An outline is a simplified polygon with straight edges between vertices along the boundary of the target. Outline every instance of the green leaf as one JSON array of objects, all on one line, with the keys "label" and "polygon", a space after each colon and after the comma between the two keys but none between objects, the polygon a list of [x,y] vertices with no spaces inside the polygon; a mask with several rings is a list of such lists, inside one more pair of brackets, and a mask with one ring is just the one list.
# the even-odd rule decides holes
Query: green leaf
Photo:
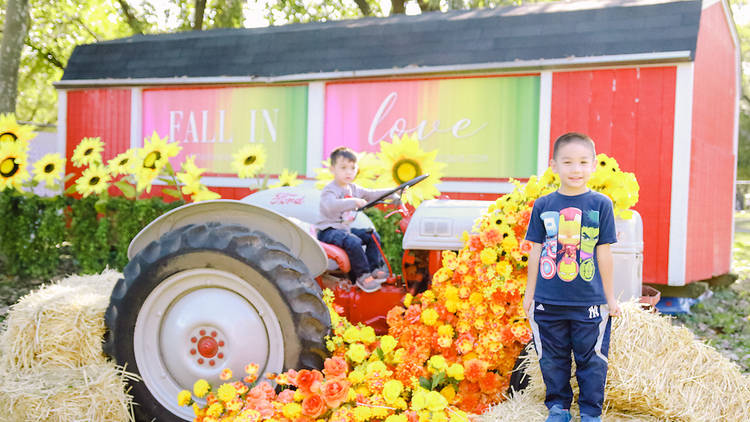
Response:
[{"label": "green leaf", "polygon": [[108,200],[105,198],[101,198],[95,202],[94,207],[97,213],[103,214],[106,212],[107,208],[106,209]]},{"label": "green leaf", "polygon": [[431,388],[431,390],[433,390],[443,382],[445,378],[445,372],[441,371],[440,372],[433,374]]},{"label": "green leaf", "polygon": [[430,382],[427,378],[423,377],[420,377],[419,380],[419,385],[428,390],[431,390],[431,386]]},{"label": "green leaf", "polygon": [[162,190],[163,193],[173,197],[176,198],[180,198],[180,194],[178,190],[170,188],[166,188]]},{"label": "green leaf", "polygon": [[77,192],[75,183],[65,190],[64,194],[69,195],[73,194]]},{"label": "green leaf", "polygon": [[385,360],[385,356],[383,351],[382,351],[381,347],[377,347],[379,348],[376,348],[376,353],[380,361],[381,359],[381,361]]},{"label": "green leaf", "polygon": [[75,177],[75,174],[73,173],[68,173],[63,177],[62,182],[63,184],[66,183],[74,177]]},{"label": "green leaf", "polygon": [[135,198],[136,192],[135,187],[132,185],[128,183],[123,180],[121,180],[113,184],[123,193],[123,194],[126,198],[131,199]]}]

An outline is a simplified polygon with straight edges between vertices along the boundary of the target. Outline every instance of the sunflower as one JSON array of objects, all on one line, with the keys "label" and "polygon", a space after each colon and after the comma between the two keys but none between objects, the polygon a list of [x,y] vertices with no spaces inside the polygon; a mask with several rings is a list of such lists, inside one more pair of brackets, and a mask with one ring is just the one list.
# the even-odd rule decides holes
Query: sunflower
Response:
[{"label": "sunflower", "polygon": [[403,192],[402,201],[416,207],[421,201],[437,197],[440,193],[435,185],[440,181],[441,173],[446,164],[434,161],[438,151],[427,152],[422,150],[416,137],[404,134],[401,138],[394,136],[392,143],[380,142],[381,152],[377,154],[382,164],[378,184],[383,187],[394,187],[421,175],[429,173],[429,177]]},{"label": "sunflower", "polygon": [[266,151],[262,145],[255,145],[251,144],[246,146],[233,155],[232,167],[237,173],[240,178],[250,178],[255,176],[262,169],[265,164],[267,157]]},{"label": "sunflower", "polygon": [[202,186],[201,189],[194,193],[191,198],[192,198],[193,202],[197,202],[209,200],[219,199],[222,197],[217,193],[211,191],[204,186]]},{"label": "sunflower", "polygon": [[[355,178],[354,183],[362,187],[369,188],[376,188],[378,173],[382,171],[382,165],[376,155],[368,152],[357,153],[358,158],[357,162],[358,168],[358,172]],[[330,169],[330,163],[324,160],[322,168],[315,169],[317,182],[314,186],[318,189],[322,189],[334,179],[333,175]]]},{"label": "sunflower", "polygon": [[82,139],[75,149],[71,160],[76,167],[90,166],[100,164],[102,160],[101,152],[103,151],[103,145],[100,138],[87,138]]},{"label": "sunflower", "polygon": [[105,167],[101,165],[94,165],[85,169],[80,177],[75,182],[76,191],[84,197],[86,197],[93,193],[96,194],[101,194],[107,190],[110,177]]},{"label": "sunflower", "polygon": [[111,176],[125,175],[131,173],[131,170],[135,161],[135,157],[136,153],[135,150],[130,149],[118,155],[112,159],[108,161],[107,167]]},{"label": "sunflower", "polygon": [[206,170],[198,167],[194,164],[195,156],[191,154],[182,165],[181,172],[176,174],[177,179],[183,184],[181,189],[183,194],[189,195],[199,192],[203,187],[200,181],[202,173]]},{"label": "sunflower", "polygon": [[61,179],[64,173],[65,159],[57,153],[51,153],[45,155],[34,163],[33,170],[34,175],[33,179],[38,182],[45,182],[47,186],[51,188],[54,187],[56,181]]},{"label": "sunflower", "polygon": [[297,179],[298,173],[296,172],[291,172],[287,169],[283,169],[282,173],[279,175],[279,179],[278,183],[270,186],[271,188],[284,187],[286,186],[291,187],[296,186],[302,183],[302,181]]},{"label": "sunflower", "polygon": [[19,189],[23,181],[29,178],[29,174],[27,170],[27,153],[24,145],[17,142],[2,142],[0,145],[0,191],[9,187]]},{"label": "sunflower", "polygon": [[0,142],[12,142],[19,141],[25,144],[29,141],[34,138],[35,134],[31,126],[23,125],[18,124],[15,117],[11,112],[6,114],[0,114]]},{"label": "sunflower", "polygon": [[179,154],[181,147],[176,143],[168,143],[167,138],[161,139],[155,131],[154,131],[150,140],[145,138],[143,148],[138,149],[136,153],[136,161],[132,169],[138,183],[136,187],[139,192],[145,190],[150,193],[151,184],[154,179],[159,175],[161,171],[168,163],[168,159]]}]

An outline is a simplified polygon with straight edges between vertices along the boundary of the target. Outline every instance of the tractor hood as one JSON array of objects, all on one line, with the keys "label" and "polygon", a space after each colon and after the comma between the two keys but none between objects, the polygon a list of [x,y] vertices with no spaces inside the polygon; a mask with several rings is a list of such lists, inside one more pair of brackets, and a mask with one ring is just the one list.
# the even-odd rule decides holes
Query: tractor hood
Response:
[{"label": "tractor hood", "polygon": [[285,245],[292,255],[304,262],[310,272],[311,277],[315,277],[322,273],[327,267],[327,258],[310,225],[285,216],[264,207],[234,200],[215,200],[188,204],[167,212],[149,224],[131,241],[128,251],[128,256],[130,260],[151,242],[177,228],[190,224],[201,224],[213,221],[220,222],[224,224],[238,224],[264,233],[272,239]]},{"label": "tractor hood", "polygon": [[459,250],[464,246],[461,238],[463,232],[471,232],[475,221],[495,201],[463,200],[429,200],[421,203],[412,216],[403,239],[403,248],[413,250]]}]

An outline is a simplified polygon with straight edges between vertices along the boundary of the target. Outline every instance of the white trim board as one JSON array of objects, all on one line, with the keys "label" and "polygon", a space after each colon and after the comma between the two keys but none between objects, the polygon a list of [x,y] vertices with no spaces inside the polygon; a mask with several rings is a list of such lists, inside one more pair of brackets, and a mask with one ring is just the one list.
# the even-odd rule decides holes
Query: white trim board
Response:
[{"label": "white trim board", "polygon": [[694,63],[684,63],[677,66],[675,90],[675,106],[672,167],[669,242],[668,285],[679,286],[686,285],[686,260],[688,217],[690,166],[692,137],[692,114],[694,75]]},{"label": "white trim board", "polygon": [[[143,147],[142,124],[142,87],[133,87],[131,90],[131,100],[130,133],[130,147],[131,149]],[[174,140],[170,140],[172,143]]]},{"label": "white trim board", "polygon": [[551,119],[552,74],[552,71],[547,70],[540,73],[539,111],[538,122],[538,141],[537,164],[537,175],[541,176],[549,166]]},{"label": "white trim board", "polygon": [[57,104],[58,108],[57,127],[57,151],[62,157],[66,157],[67,133],[67,92],[60,90],[58,93],[58,100]]},{"label": "white trim board", "polygon": [[689,50],[678,51],[565,58],[551,59],[519,60],[500,62],[438,66],[418,66],[402,68],[374,69],[293,74],[269,77],[253,76],[213,77],[132,78],[86,79],[57,81],[53,85],[58,88],[67,88],[91,86],[127,86],[228,84],[303,82],[308,81],[397,76],[449,73],[454,72],[510,71],[550,69],[596,65],[660,62],[685,62],[692,58]]},{"label": "white trim board", "polygon": [[325,82],[318,81],[308,83],[307,97],[308,95],[307,120],[307,139],[306,162],[306,175],[309,177],[315,177],[315,168],[320,168],[324,149],[324,129],[325,107]]}]

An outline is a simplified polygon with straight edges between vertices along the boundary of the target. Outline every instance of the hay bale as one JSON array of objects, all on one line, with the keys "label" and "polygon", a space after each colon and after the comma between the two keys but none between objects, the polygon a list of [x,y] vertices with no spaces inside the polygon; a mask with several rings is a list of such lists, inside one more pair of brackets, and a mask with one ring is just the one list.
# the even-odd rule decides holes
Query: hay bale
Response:
[{"label": "hay bale", "polygon": [[37,290],[26,295],[10,308],[5,323],[5,329],[0,335],[0,366],[18,369],[29,369],[43,366],[47,368],[56,367],[74,368],[107,361],[101,350],[102,337],[105,331],[103,316],[109,302],[110,295],[115,283],[122,275],[116,271],[106,270],[99,275],[81,276],[71,276],[57,283],[46,285]]},{"label": "hay bale", "polygon": [[126,383],[126,374],[110,363],[90,365],[78,368],[35,368],[19,370],[0,370],[0,407],[3,413],[0,420],[12,422],[38,421],[59,422],[85,421],[112,422],[134,421],[131,406],[132,398],[125,393]]},{"label": "hay bale", "polygon": [[[645,311],[635,302],[622,303],[623,316],[614,319],[610,346],[608,378],[605,394],[605,415],[608,420],[664,420],[689,422],[711,420],[734,421],[750,421],[750,378],[742,374],[738,366],[722,356],[719,352],[696,339],[691,331],[686,328],[671,325],[669,318]],[[526,401],[522,405],[527,407],[538,406],[546,414],[543,403],[545,390],[536,354],[532,349],[527,361],[526,373],[530,376],[529,388],[517,399]],[[486,414],[487,420],[505,420],[492,418],[505,414],[505,410],[521,404],[516,403],[508,404],[502,403]],[[573,377],[572,384],[577,396],[577,384]],[[631,417],[637,419],[621,419]]]}]

